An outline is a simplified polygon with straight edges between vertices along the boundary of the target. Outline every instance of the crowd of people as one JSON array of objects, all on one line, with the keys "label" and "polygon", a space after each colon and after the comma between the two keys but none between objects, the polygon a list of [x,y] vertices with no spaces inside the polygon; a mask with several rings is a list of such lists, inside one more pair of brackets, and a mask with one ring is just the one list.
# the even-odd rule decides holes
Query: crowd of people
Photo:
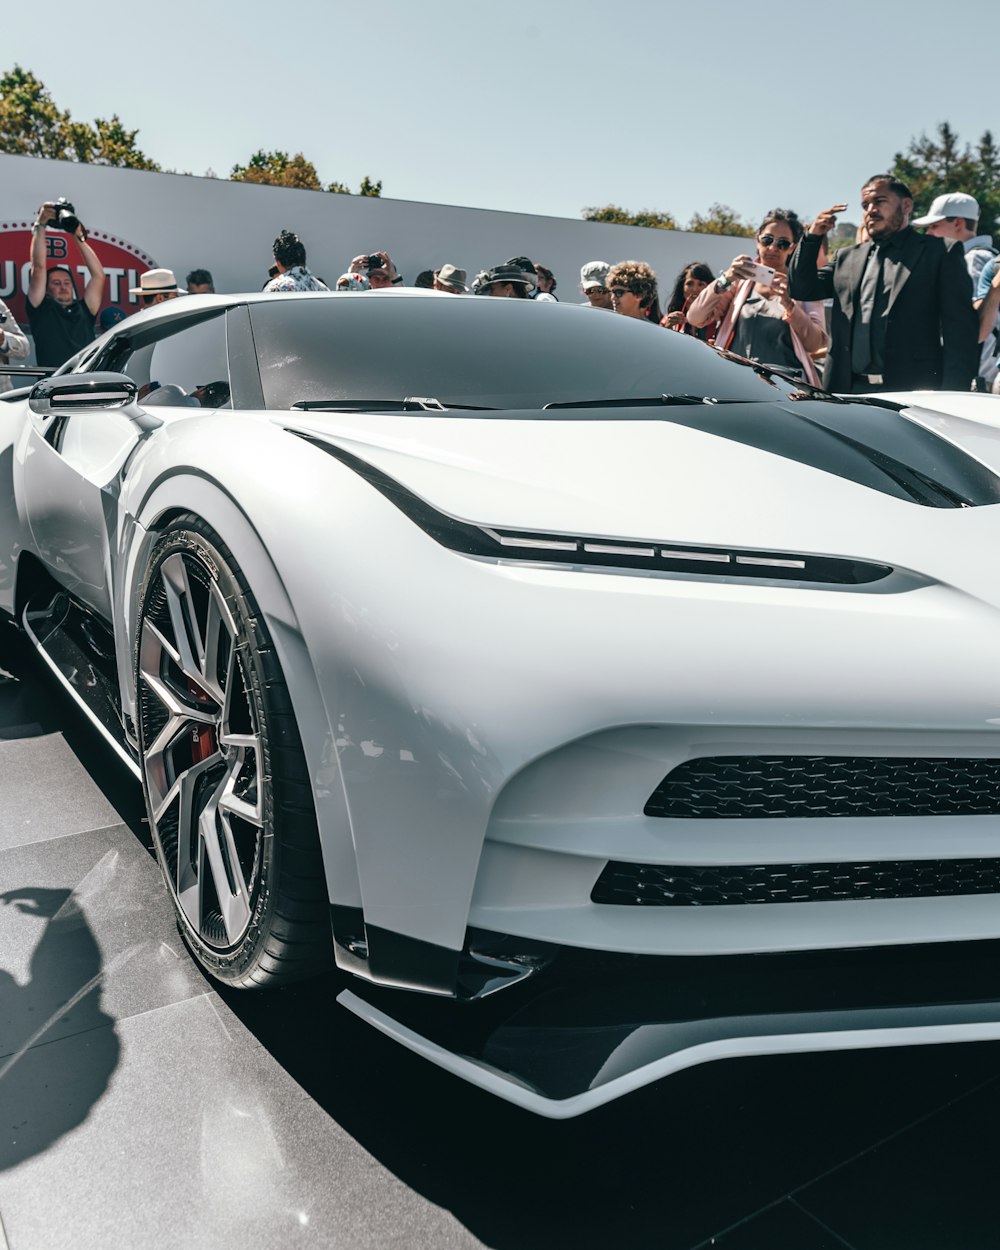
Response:
[{"label": "crowd of people", "polygon": [[[739,253],[719,275],[702,261],[691,261],[676,276],[664,309],[656,273],[643,260],[589,261],[581,267],[579,288],[586,305],[686,335],[840,393],[932,389],[1000,391],[1000,264],[990,236],[979,232],[980,207],[972,194],[957,192],[938,196],[925,216],[913,220],[913,197],[908,187],[890,174],[877,174],[866,182],[861,192],[862,220],[856,241],[831,253],[828,237],[845,205],[835,205],[805,224],[791,209],[775,208],[763,217],[751,250]],[[103,308],[104,273],[80,223],[73,233],[89,278],[81,295],[68,268],[47,265],[45,237],[56,216],[56,204],[45,203],[33,223],[27,305],[38,365],[58,366],[127,314],[118,307]],[[559,300],[554,272],[523,255],[468,277],[468,271],[452,263],[419,273],[413,285],[445,294],[468,294],[546,302]],[[267,292],[326,291],[332,288],[308,268],[304,242],[287,229],[273,243],[273,264],[262,290]],[[214,294],[212,275],[207,269],[193,269],[182,288],[170,268],[154,268],[142,273],[132,293],[145,308],[184,294]],[[386,250],[354,257],[332,289],[358,292],[404,285],[404,279]],[[27,358],[28,340],[0,300],[0,363]]]}]

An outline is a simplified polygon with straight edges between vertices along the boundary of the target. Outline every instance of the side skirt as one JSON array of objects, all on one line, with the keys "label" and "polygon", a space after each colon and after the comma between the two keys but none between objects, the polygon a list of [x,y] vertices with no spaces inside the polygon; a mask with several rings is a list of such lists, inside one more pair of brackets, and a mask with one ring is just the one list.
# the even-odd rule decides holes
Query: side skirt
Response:
[{"label": "side skirt", "polygon": [[27,637],[52,672],[104,739],[137,778],[141,779],[136,749],[130,741],[123,720],[118,696],[112,637],[106,626],[74,601],[68,594],[62,591],[43,599],[29,601],[22,614],[21,625]]}]

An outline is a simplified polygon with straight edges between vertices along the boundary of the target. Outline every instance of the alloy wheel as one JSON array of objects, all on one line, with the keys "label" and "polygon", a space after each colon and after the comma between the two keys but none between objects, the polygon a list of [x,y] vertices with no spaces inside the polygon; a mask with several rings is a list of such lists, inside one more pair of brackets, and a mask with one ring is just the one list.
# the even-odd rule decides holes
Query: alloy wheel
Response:
[{"label": "alloy wheel", "polygon": [[261,886],[264,830],[264,795],[262,739],[239,630],[215,576],[197,554],[174,550],[161,561],[146,599],[139,644],[139,711],[144,773],[152,831],[182,919],[205,944],[219,953],[236,947],[248,930]]}]

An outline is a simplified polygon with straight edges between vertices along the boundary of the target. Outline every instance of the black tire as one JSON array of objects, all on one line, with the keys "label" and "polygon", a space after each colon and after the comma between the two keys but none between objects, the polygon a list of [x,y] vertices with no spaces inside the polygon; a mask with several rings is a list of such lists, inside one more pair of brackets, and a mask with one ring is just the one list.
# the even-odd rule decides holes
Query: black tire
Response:
[{"label": "black tire", "polygon": [[185,943],[207,973],[230,986],[267,988],[320,973],[332,965],[332,935],[314,805],[298,729],[277,655],[245,576],[222,540],[199,517],[180,516],[155,543],[141,591],[136,650],[137,715],[145,798],[154,844]]}]

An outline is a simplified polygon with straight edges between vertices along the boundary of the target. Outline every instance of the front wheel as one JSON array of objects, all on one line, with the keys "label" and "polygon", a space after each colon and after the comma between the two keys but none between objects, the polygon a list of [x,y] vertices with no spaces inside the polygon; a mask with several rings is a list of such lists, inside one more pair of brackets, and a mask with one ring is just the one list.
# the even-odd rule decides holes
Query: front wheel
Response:
[{"label": "front wheel", "polygon": [[315,814],[301,743],[284,679],[267,628],[243,574],[221,539],[200,518],[181,517],[155,544],[142,588],[137,648],[137,709],[144,791],[155,847],[184,939],[199,963],[214,977],[231,985],[267,987],[317,973],[332,964],[332,937]]}]

